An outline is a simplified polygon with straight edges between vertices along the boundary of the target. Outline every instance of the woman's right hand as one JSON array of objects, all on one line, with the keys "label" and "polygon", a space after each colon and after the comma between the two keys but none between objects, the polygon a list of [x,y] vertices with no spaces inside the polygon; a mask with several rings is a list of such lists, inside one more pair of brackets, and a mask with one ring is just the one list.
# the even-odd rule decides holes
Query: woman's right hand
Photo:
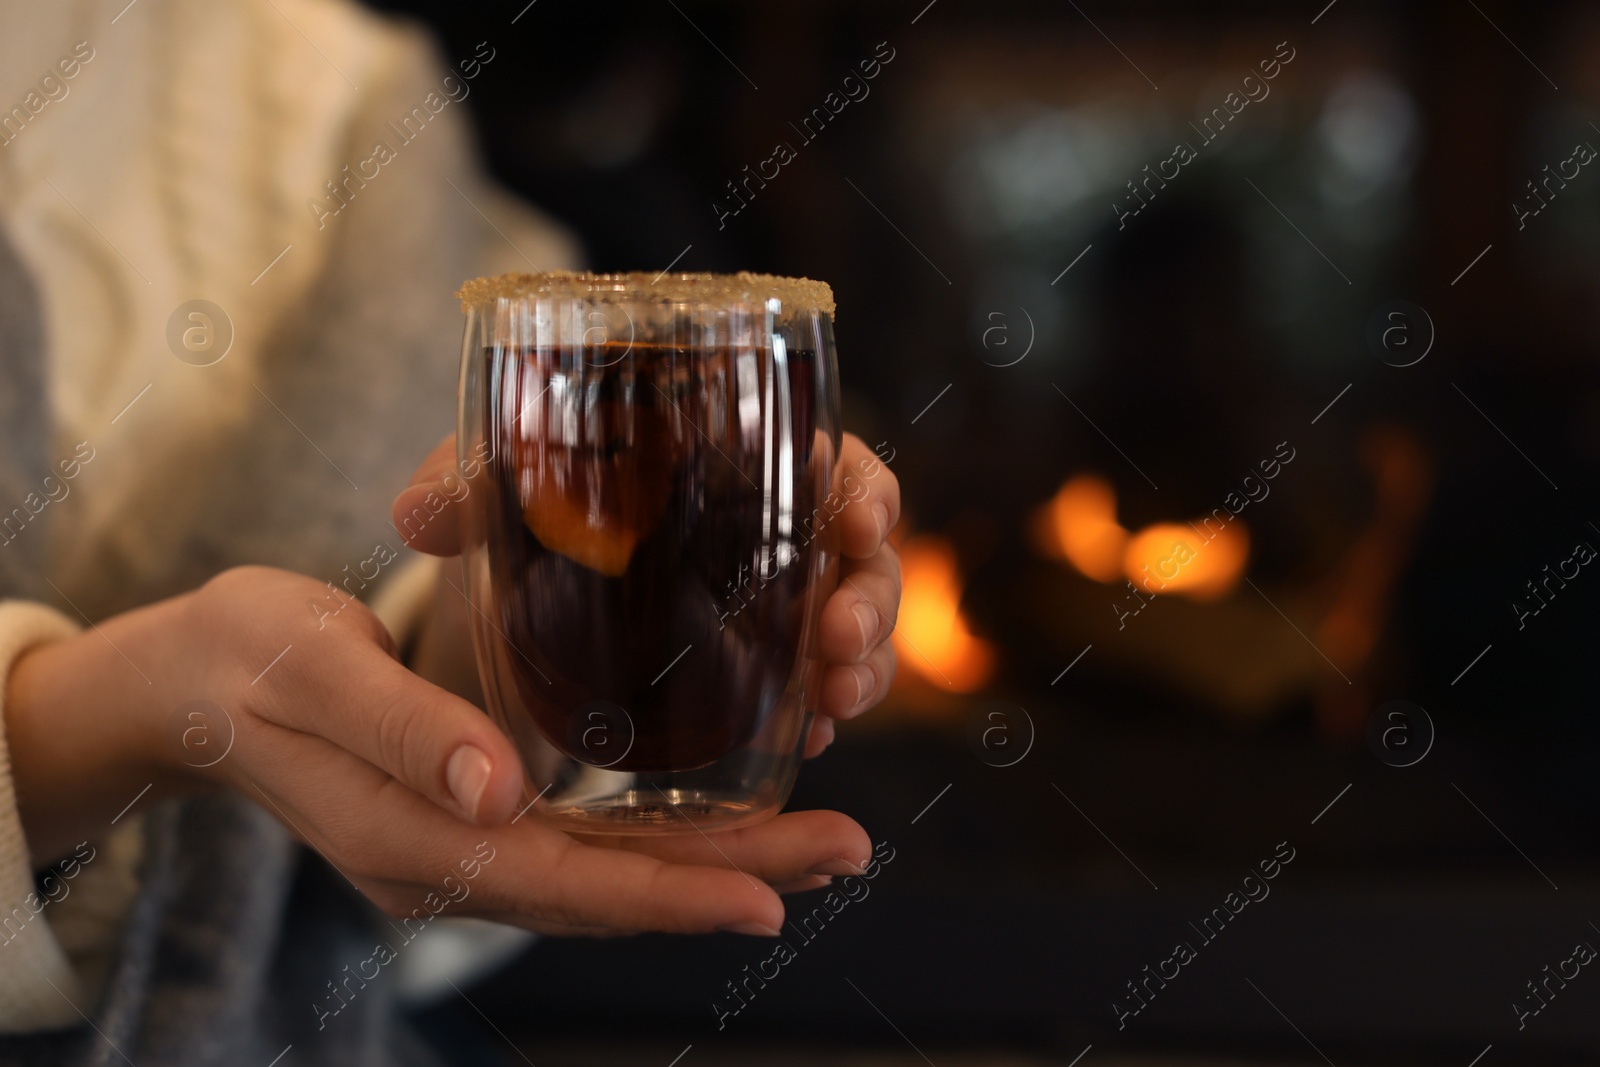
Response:
[{"label": "woman's right hand", "polygon": [[[449,914],[477,915],[548,932],[712,931],[777,933],[784,907],[773,887],[802,887],[867,866],[872,848],[862,828],[834,812],[800,812],[708,837],[578,839],[517,813],[524,773],[514,747],[483,712],[405,669],[384,626],[364,605],[308,577],[251,566],[225,572],[195,592],[115,617],[73,638],[36,647],[16,660],[6,688],[5,725],[22,818],[36,862],[46,862],[107,831],[111,819],[148,784],[140,803],[210,785],[230,786],[265,807],[387,913],[404,916],[448,896],[473,860],[476,876]],[[225,713],[192,719],[204,701]]]}]

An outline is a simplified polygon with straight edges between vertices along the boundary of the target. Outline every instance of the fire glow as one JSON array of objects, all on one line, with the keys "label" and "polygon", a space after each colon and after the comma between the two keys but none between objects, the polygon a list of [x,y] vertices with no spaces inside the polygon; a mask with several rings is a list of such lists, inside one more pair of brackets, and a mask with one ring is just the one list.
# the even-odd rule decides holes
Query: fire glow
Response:
[{"label": "fire glow", "polygon": [[941,537],[920,534],[907,540],[900,549],[903,587],[899,616],[893,636],[899,663],[910,667],[929,682],[963,694],[981,688],[992,675],[995,657],[991,644],[973,635],[961,610],[962,580],[953,546]]},{"label": "fire glow", "polygon": [[1156,523],[1132,533],[1117,521],[1115,492],[1107,482],[1091,473],[1071,477],[1035,516],[1035,540],[1047,556],[1064,560],[1089,579],[1108,584],[1127,579],[1150,593],[1173,593],[1204,601],[1223,597],[1237,585],[1248,562],[1250,543],[1248,531],[1237,517],[1215,532],[1198,533],[1193,523]]}]

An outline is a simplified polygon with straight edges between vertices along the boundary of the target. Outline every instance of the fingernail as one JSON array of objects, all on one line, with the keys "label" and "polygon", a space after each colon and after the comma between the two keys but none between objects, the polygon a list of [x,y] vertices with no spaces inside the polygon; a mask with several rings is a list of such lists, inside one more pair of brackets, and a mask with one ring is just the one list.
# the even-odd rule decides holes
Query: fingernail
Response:
[{"label": "fingernail", "polygon": [[776,937],[780,934],[779,930],[754,921],[746,921],[726,925],[720,928],[721,932],[729,932],[744,935],[766,937]]},{"label": "fingernail", "polygon": [[844,714],[848,715],[859,711],[874,690],[876,682],[874,673],[871,668],[863,664],[851,667],[851,674],[856,684],[856,697]]},{"label": "fingernail", "polygon": [[842,856],[813,866],[806,872],[807,876],[825,875],[830,876],[859,876],[863,870]]},{"label": "fingernail", "polygon": [[460,809],[471,819],[476,819],[480,800],[487,787],[492,771],[491,761],[483,751],[471,745],[463,745],[454,752],[447,766],[447,780],[450,791]]},{"label": "fingernail", "polygon": [[889,511],[885,502],[879,501],[873,504],[873,512],[880,542],[889,534]]},{"label": "fingernail", "polygon": [[874,646],[879,627],[879,619],[876,609],[867,601],[863,598],[853,609],[861,636],[861,645],[864,652],[869,652]]}]

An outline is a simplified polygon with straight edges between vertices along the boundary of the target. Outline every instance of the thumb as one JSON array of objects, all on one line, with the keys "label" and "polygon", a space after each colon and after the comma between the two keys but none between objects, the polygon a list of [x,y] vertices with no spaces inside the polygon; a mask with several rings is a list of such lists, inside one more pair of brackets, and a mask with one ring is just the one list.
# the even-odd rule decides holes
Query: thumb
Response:
[{"label": "thumb", "polygon": [[457,463],[455,437],[450,434],[423,461],[412,475],[408,486],[397,495],[391,506],[391,522],[408,547],[427,554],[439,556],[457,556],[461,551],[460,505],[470,493],[475,483],[473,479],[481,474],[481,463],[473,463],[464,467]]}]

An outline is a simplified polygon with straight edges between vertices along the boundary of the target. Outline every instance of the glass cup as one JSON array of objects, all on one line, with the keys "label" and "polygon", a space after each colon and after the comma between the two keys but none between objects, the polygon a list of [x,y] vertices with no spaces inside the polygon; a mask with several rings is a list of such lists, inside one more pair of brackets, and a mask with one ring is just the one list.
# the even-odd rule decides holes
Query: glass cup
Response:
[{"label": "glass cup", "polygon": [[466,318],[459,397],[458,458],[466,487],[463,556],[478,665],[489,712],[520,749],[526,772],[524,803],[540,816],[570,831],[622,834],[704,830],[758,821],[783,806],[796,776],[819,687],[817,619],[838,577],[836,532],[824,503],[838,474],[840,429],[831,291],[820,282],[756,275],[561,273],[478,279],[459,292]]}]

